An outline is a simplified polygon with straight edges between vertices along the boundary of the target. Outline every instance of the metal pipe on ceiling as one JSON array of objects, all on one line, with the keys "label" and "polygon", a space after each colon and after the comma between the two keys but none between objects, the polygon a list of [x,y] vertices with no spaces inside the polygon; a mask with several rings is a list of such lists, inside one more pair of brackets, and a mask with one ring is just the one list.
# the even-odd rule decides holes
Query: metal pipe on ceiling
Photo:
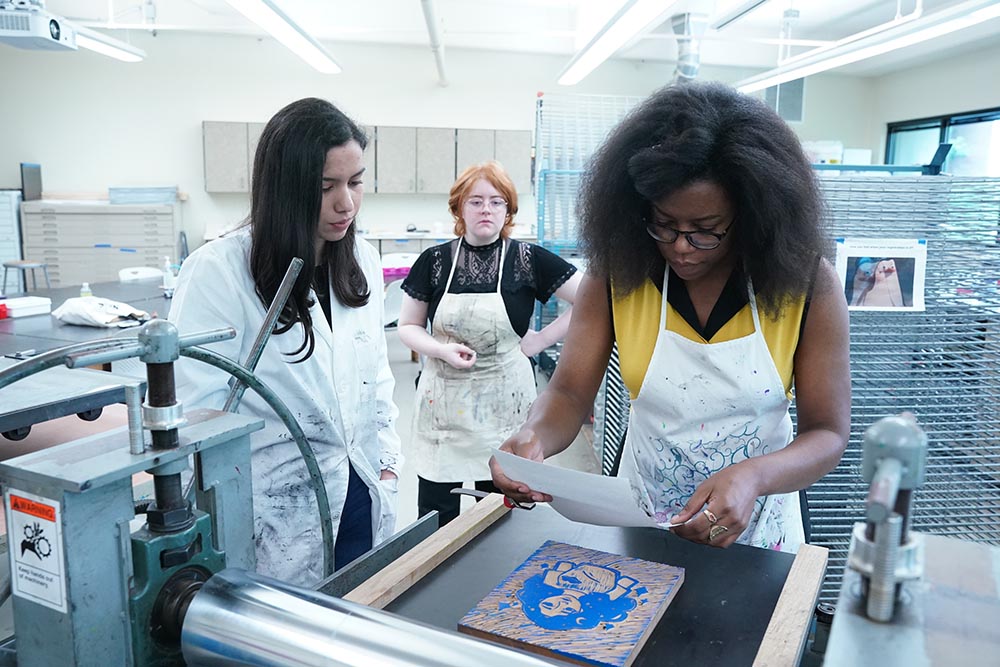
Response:
[{"label": "metal pipe on ceiling", "polygon": [[434,4],[434,0],[421,0],[422,9],[427,27],[429,38],[431,48],[434,54],[439,80],[439,85],[443,87],[449,86],[445,67],[444,56],[444,46],[440,35],[439,22],[437,18]]}]

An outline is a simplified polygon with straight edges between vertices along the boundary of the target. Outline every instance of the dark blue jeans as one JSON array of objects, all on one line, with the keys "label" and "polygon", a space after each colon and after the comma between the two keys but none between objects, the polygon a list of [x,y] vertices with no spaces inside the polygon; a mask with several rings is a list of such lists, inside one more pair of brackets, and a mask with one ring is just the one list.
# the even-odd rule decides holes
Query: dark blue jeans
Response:
[{"label": "dark blue jeans", "polygon": [[369,488],[350,465],[348,490],[341,516],[335,544],[335,571],[340,569],[371,549],[373,543],[371,510],[372,506]]}]

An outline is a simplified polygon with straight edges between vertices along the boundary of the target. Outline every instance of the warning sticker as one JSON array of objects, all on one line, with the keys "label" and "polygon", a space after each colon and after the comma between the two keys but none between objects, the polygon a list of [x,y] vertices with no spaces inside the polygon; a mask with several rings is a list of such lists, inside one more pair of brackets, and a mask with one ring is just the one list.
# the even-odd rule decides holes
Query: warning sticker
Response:
[{"label": "warning sticker", "polygon": [[67,608],[62,538],[62,529],[60,517],[61,508],[59,502],[13,489],[5,489],[12,586],[13,594],[23,598],[65,613]]}]

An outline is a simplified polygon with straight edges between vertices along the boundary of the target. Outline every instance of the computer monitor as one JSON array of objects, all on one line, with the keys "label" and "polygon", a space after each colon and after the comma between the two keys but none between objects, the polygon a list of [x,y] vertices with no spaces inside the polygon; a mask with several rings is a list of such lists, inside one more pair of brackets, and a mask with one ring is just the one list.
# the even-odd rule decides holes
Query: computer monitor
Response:
[{"label": "computer monitor", "polygon": [[39,164],[29,163],[20,163],[21,174],[22,196],[24,201],[38,200],[42,198],[42,191],[41,168]]}]

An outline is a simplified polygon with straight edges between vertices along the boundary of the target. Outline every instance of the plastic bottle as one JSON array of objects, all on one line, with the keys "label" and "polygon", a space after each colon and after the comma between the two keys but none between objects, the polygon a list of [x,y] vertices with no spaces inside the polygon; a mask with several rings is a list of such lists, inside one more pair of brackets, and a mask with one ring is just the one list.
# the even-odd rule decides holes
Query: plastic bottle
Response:
[{"label": "plastic bottle", "polygon": [[176,285],[177,279],[173,271],[173,267],[168,256],[164,256],[163,277],[163,282],[162,286],[165,298],[172,298]]},{"label": "plastic bottle", "polygon": [[89,297],[94,295],[90,287],[88,282],[83,282],[80,289],[80,297]]}]

